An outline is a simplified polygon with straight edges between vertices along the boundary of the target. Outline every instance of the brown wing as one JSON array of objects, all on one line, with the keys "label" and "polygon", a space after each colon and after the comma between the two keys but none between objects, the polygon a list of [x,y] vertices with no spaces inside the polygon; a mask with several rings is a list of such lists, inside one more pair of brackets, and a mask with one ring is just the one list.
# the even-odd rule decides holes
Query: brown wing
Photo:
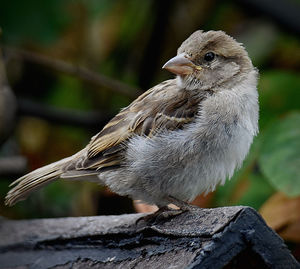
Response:
[{"label": "brown wing", "polygon": [[181,128],[187,123],[192,122],[198,111],[200,102],[206,97],[207,93],[201,95],[197,92],[178,88],[175,80],[168,80],[156,86],[144,93],[118,114],[95,136],[91,140],[87,148],[87,154],[76,161],[75,167],[68,167],[78,170],[97,170],[119,166],[122,160],[122,152],[125,147],[125,141],[135,134],[139,135],[152,136],[156,133],[162,130],[173,130]]}]

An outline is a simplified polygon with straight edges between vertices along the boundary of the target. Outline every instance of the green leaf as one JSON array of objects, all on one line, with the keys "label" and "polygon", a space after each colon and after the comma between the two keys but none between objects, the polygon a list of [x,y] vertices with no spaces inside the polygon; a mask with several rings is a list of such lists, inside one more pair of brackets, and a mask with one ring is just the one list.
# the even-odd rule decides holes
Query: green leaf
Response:
[{"label": "green leaf", "polygon": [[259,157],[259,164],[263,173],[272,185],[278,190],[283,192],[289,196],[292,197],[300,195],[300,113],[294,112],[283,119],[275,122],[265,131],[261,150],[261,154]]}]

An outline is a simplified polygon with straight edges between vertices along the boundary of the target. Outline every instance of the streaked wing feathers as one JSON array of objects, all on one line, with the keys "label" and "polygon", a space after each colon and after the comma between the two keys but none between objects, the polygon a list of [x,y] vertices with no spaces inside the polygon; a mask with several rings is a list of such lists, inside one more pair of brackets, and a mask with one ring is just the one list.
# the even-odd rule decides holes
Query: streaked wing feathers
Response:
[{"label": "streaked wing feathers", "polygon": [[208,95],[204,91],[202,95],[195,91],[190,91],[183,89],[179,89],[176,84],[176,80],[172,79],[164,82],[154,87],[143,94],[127,107],[118,114],[95,136],[91,140],[86,149],[87,151],[86,155],[77,160],[76,164],[73,165],[73,169],[79,170],[83,169],[98,170],[109,167],[117,167],[121,164],[123,151],[126,146],[124,142],[134,135],[143,135],[151,137],[161,130],[174,130],[182,128],[186,124],[192,122],[198,112],[200,102]]}]

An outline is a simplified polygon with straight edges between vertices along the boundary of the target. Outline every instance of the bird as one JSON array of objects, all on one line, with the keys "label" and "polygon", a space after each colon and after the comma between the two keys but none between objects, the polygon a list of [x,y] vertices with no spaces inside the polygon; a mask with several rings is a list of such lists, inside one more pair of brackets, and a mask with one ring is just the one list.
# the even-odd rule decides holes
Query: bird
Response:
[{"label": "bird", "polygon": [[104,185],[117,194],[158,206],[159,210],[172,204],[184,210],[189,207],[189,203],[199,194],[206,194],[215,190],[218,185],[223,185],[242,164],[258,131],[259,108],[257,87],[258,71],[253,65],[244,46],[223,31],[207,31],[197,30],[186,39],[177,50],[177,55],[166,62],[162,68],[172,73],[175,77],[162,82],[146,91],[109,121],[99,133],[92,137],[86,147],[73,155],[28,173],[12,183],[13,188],[7,194],[5,203],[10,206],[25,198],[34,191],[58,179],[92,181]]}]

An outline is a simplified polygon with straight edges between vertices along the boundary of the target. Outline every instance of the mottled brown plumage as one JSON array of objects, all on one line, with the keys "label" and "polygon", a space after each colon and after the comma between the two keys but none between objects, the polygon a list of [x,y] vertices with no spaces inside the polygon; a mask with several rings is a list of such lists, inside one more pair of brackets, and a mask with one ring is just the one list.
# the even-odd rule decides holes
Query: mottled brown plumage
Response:
[{"label": "mottled brown plumage", "polygon": [[176,79],[165,81],[150,89],[140,96],[127,107],[121,110],[115,117],[110,120],[98,134],[93,137],[87,147],[67,160],[65,165],[61,167],[58,172],[56,166],[49,170],[47,175],[36,173],[40,170],[33,171],[30,175],[35,177],[34,181],[26,175],[12,184],[20,183],[9,192],[6,201],[7,204],[12,204],[19,199],[24,199],[36,188],[43,186],[59,176],[62,178],[75,179],[83,178],[93,181],[97,181],[96,175],[103,170],[114,169],[121,165],[123,158],[123,151],[126,150],[126,143],[128,139],[134,135],[145,136],[151,137],[161,131],[168,130],[174,130],[182,128],[186,124],[192,122],[197,114],[199,105],[211,92],[205,90],[201,95],[196,91],[188,91],[185,89],[179,89],[176,85]]},{"label": "mottled brown plumage", "polygon": [[[121,151],[126,150],[126,141],[134,135],[146,136],[151,137],[160,131],[169,130],[173,130],[182,128],[184,124],[192,122],[198,111],[198,107],[200,103],[210,92],[205,90],[201,96],[195,91],[187,91],[183,89],[176,91],[176,80],[168,80],[152,88],[143,94],[127,107],[123,109],[104,127],[102,131],[92,138],[86,149],[87,153],[84,159],[80,159],[80,169],[93,169],[100,170],[104,168],[121,165],[122,157]],[[68,166],[66,170],[71,170],[73,167]]]}]

